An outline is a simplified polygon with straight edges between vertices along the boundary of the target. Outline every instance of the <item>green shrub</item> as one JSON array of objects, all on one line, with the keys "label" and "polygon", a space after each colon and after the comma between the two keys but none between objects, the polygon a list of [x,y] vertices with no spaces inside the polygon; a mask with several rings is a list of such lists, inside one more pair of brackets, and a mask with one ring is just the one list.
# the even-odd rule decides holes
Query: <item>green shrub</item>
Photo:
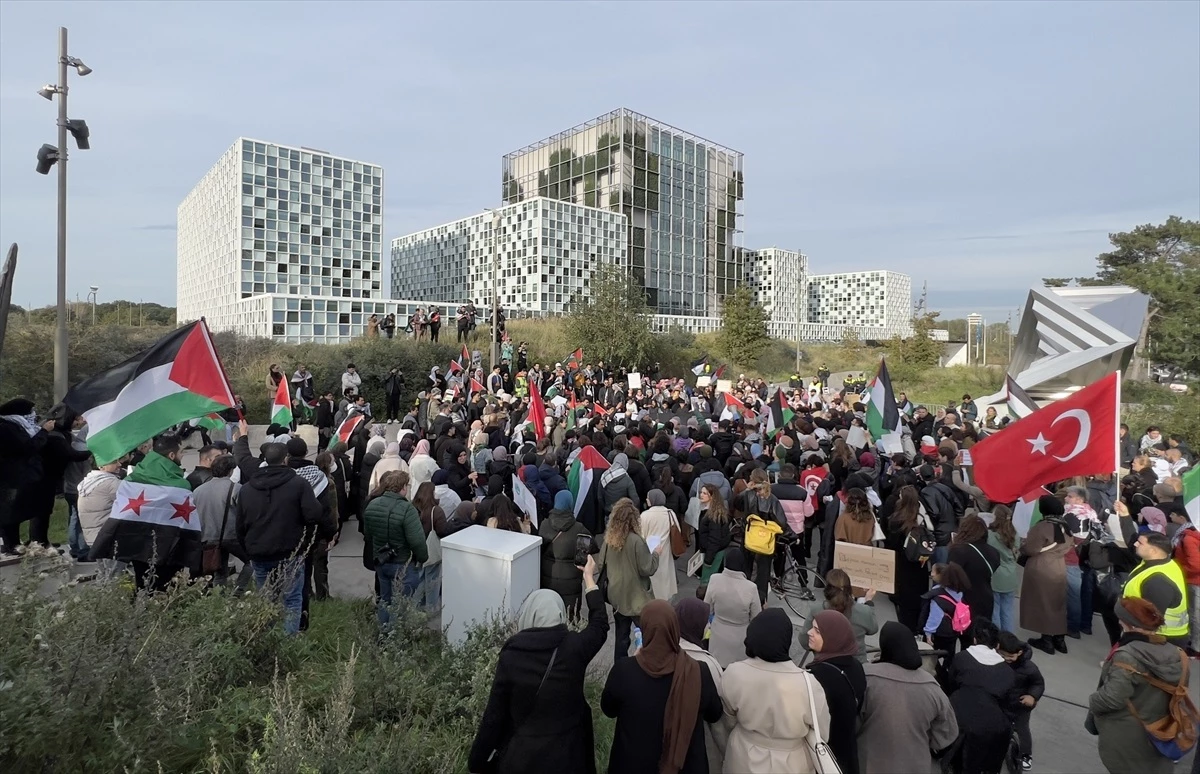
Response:
[{"label": "green shrub", "polygon": [[[46,584],[66,578],[66,564],[58,559],[27,560],[15,585],[0,596],[0,770],[18,772],[248,772],[266,774],[305,772],[396,772],[438,774],[465,772],[467,755],[488,697],[500,646],[511,633],[511,625],[495,622],[473,628],[464,644],[454,647],[404,600],[396,604],[394,632],[380,639],[370,601],[313,600],[309,632],[290,639],[278,627],[279,607],[256,593],[234,598],[221,589],[206,594],[199,585],[175,584],[166,594],[135,596],[128,584],[85,583],[46,595]],[[586,688],[596,721],[598,763],[604,771],[614,725],[597,711],[599,685],[592,679]]]}]

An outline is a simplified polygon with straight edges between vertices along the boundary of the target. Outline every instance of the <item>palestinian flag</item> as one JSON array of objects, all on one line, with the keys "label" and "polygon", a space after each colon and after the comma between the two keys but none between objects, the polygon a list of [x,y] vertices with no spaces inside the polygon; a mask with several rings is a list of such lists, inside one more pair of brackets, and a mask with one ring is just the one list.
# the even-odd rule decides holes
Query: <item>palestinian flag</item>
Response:
[{"label": "palestinian flag", "polygon": [[484,389],[483,385],[476,378],[471,378],[469,381],[469,388],[467,398],[469,402],[476,392],[482,392]]},{"label": "palestinian flag", "polygon": [[772,438],[791,421],[794,415],[787,401],[783,389],[777,389],[775,395],[764,407],[764,415],[767,437]]},{"label": "palestinian flag", "polygon": [[349,445],[350,438],[354,431],[364,422],[365,418],[362,414],[355,413],[344,420],[330,439],[329,447],[339,441]]},{"label": "palestinian flag", "polygon": [[119,485],[112,509],[91,548],[91,558],[112,558],[122,561],[142,561],[160,564],[176,564],[199,570],[201,526],[190,488],[178,464],[152,450]]},{"label": "palestinian flag", "polygon": [[593,415],[598,416],[609,416],[610,411],[604,407],[598,402],[593,402],[592,409]]},{"label": "palestinian flag", "polygon": [[745,414],[747,410],[743,401],[730,392],[722,392],[717,397],[715,402],[714,413],[718,413],[720,419],[731,419]]},{"label": "palestinian flag", "polygon": [[1182,479],[1183,487],[1183,501],[1187,512],[1193,525],[1200,529],[1200,466],[1194,466],[1183,473]]},{"label": "palestinian flag", "polygon": [[587,446],[582,448],[568,472],[567,482],[574,499],[574,513],[576,520],[592,534],[597,535],[603,531],[601,497],[602,488],[599,479],[604,470],[609,469],[609,464],[593,446]]},{"label": "palestinian flag", "polygon": [[[291,399],[286,381],[281,381],[277,387],[270,413],[271,423],[289,427],[293,419],[293,414],[291,406]],[[303,406],[303,402],[299,397],[299,387],[297,393],[297,399]]]},{"label": "palestinian flag", "polygon": [[699,376],[705,372],[708,361],[708,356],[704,355],[698,360],[693,362],[690,368],[694,375]]},{"label": "palestinian flag", "polygon": [[1012,521],[1015,529],[1020,538],[1024,539],[1027,535],[1030,528],[1042,519],[1038,501],[1044,495],[1051,493],[1043,487],[1038,487],[1024,495],[1013,505]]},{"label": "palestinian flag", "polygon": [[873,441],[878,442],[889,437],[896,447],[900,447],[901,421],[885,360],[881,359],[879,369],[868,389],[869,400],[867,405],[866,424]]},{"label": "palestinian flag", "polygon": [[463,372],[463,367],[455,360],[451,360],[448,367],[451,374],[458,374]]},{"label": "palestinian flag", "polygon": [[221,418],[218,414],[210,413],[193,421],[195,426],[210,431],[224,430],[225,426],[225,420]]},{"label": "palestinian flag", "polygon": [[723,364],[717,368],[715,374],[714,372],[713,379],[716,380],[721,379],[725,373],[727,369],[727,364]]},{"label": "palestinian flag", "polygon": [[571,353],[563,362],[565,368],[570,369],[577,368],[583,364],[583,358],[584,356],[582,348],[579,348]]},{"label": "palestinian flag", "polygon": [[576,427],[577,419],[577,402],[574,392],[572,392],[569,397],[565,424],[566,429],[573,429]]},{"label": "palestinian flag", "polygon": [[529,404],[529,411],[527,420],[534,425],[534,430],[535,438],[539,440],[543,438],[546,434],[545,424],[546,410],[540,390],[534,386],[530,389]]},{"label": "palestinian flag", "polygon": [[1038,405],[1016,381],[1010,374],[1006,379],[1005,390],[1007,407],[1011,415],[1016,418],[1025,417],[1039,409]]},{"label": "palestinian flag", "polygon": [[118,365],[75,385],[64,398],[64,403],[83,416],[89,425],[87,444],[99,466],[112,462],[148,439],[176,424],[230,408],[235,404],[232,392],[204,321],[200,320],[173,331],[146,350]]}]

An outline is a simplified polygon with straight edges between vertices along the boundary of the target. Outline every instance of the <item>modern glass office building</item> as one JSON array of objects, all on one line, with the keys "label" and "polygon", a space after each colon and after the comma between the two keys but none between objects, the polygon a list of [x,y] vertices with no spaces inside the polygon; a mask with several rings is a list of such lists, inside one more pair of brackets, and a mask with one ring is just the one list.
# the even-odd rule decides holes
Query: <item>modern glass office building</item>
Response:
[{"label": "modern glass office building", "polygon": [[[382,297],[382,221],[383,171],[378,165],[337,157],[323,151],[239,138],[222,156],[178,207],[177,266],[177,303],[180,322],[204,316],[214,330],[245,329],[246,300],[265,295],[304,296],[360,301]],[[346,304],[333,319],[356,316],[347,326],[357,335],[361,333],[362,304]],[[296,328],[296,336],[312,335],[318,340],[341,340],[342,323],[336,321],[328,334]]]},{"label": "modern glass office building", "polygon": [[743,154],[626,109],[619,109],[504,156],[501,188],[505,205],[541,196],[625,214],[628,222],[628,266],[635,279],[645,288],[649,305],[660,314],[703,317],[719,315],[720,300],[743,279],[739,221],[743,189]]}]

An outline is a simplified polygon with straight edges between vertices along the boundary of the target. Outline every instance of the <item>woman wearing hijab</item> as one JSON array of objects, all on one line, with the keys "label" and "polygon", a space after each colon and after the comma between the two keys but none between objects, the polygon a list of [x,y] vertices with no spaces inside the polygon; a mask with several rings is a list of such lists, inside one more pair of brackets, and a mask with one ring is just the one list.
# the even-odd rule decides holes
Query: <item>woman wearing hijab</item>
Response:
[{"label": "woman wearing hijab", "polygon": [[470,469],[468,464],[469,454],[465,446],[457,442],[450,446],[448,454],[450,462],[446,469],[448,477],[447,485],[459,496],[460,500],[469,500],[474,498],[474,483],[476,476]]},{"label": "woman wearing hijab", "polygon": [[[700,774],[708,770],[703,723],[714,723],[722,718],[722,703],[709,670],[681,650],[679,620],[669,604],[661,600],[653,600],[643,607],[640,618],[644,644],[634,657],[616,661],[609,674],[600,701],[601,711],[617,720],[608,771],[623,774]],[[537,771],[551,771],[539,762]]]},{"label": "woman wearing hijab", "polygon": [[748,625],[762,610],[757,588],[744,574],[745,560],[743,551],[738,550],[726,552],[723,570],[710,576],[703,601],[710,605],[713,617],[709,647],[710,652],[724,668],[745,657],[745,639]]},{"label": "woman wearing hijab", "polygon": [[935,755],[950,747],[957,739],[959,731],[954,709],[935,678],[922,668],[923,663],[914,636],[904,625],[897,622],[886,622],[880,632],[880,660],[864,667],[866,686],[865,698],[859,718],[858,757],[860,774],[893,774],[897,772],[927,772],[932,770]]},{"label": "woman wearing hijab", "polygon": [[1043,519],[1031,527],[1021,547],[1021,556],[1026,558],[1019,597],[1019,624],[1022,629],[1038,633],[1039,637],[1030,639],[1029,644],[1047,653],[1066,652],[1065,637],[1067,630],[1067,574],[1066,553],[1073,549],[1065,521],[1063,503],[1056,497],[1044,494],[1037,503]]},{"label": "woman wearing hijab", "polygon": [[626,454],[618,453],[614,457],[608,470],[604,471],[600,479],[603,495],[603,511],[606,522],[617,502],[623,498],[628,498],[634,503],[640,502],[636,488],[628,473],[629,460]]},{"label": "woman wearing hijab", "polygon": [[782,608],[772,608],[764,611],[749,623],[745,640],[746,660],[734,662],[726,670],[722,679],[722,696],[726,713],[736,721],[726,748],[725,771],[741,774],[809,774],[816,771],[805,740],[814,724],[811,707],[815,705],[817,715],[816,722],[824,736],[828,735],[830,717],[824,690],[791,660],[789,653],[793,637],[792,623]]},{"label": "woman wearing hijab", "polygon": [[[555,591],[563,600],[570,618],[574,620],[578,618],[581,598],[581,571],[574,563],[577,538],[584,537],[590,541],[592,536],[574,517],[574,500],[570,491],[564,490],[556,494],[554,504],[547,517],[539,522],[538,533],[542,540],[541,565],[541,588]],[[589,554],[596,550],[593,543],[589,550]]]},{"label": "woman wearing hijab", "polygon": [[547,517],[553,505],[554,497],[541,479],[541,474],[535,464],[524,464],[519,471],[519,478],[526,487],[534,496],[537,506],[537,514],[539,521]]},{"label": "woman wearing hijab", "polygon": [[416,445],[408,464],[411,481],[410,486],[419,487],[421,483],[432,480],[433,474],[439,469],[437,463],[431,456],[430,443],[422,438]]},{"label": "woman wearing hijab", "polygon": [[[652,537],[669,545],[672,526],[679,527],[675,514],[666,507],[665,495],[661,490],[653,489],[648,493],[647,502],[648,508],[641,513],[639,534],[649,543]],[[669,601],[678,593],[678,588],[675,563],[670,557],[660,561],[657,570],[651,578],[651,587],[654,598]]]},{"label": "woman wearing hijab", "polygon": [[591,556],[582,571],[588,610],[588,626],[580,632],[569,631],[562,597],[549,589],[534,590],[526,599],[518,615],[518,633],[510,638],[500,652],[491,693],[469,754],[468,769],[473,772],[493,771],[499,774],[519,774],[532,771],[551,771],[564,774],[595,774],[595,747],[591,711],[583,691],[587,667],[606,641],[608,628],[607,609],[595,582],[596,568]]},{"label": "woman wearing hijab", "polygon": [[[705,642],[705,630],[708,624],[710,609],[708,605],[693,596],[688,596],[675,603],[674,608],[680,624],[680,647],[685,654],[707,667],[720,695],[723,670],[719,662],[708,652]],[[729,733],[732,728],[732,719],[723,714],[722,719],[716,722],[706,724],[705,742],[710,774],[720,774],[723,770],[724,755]]]},{"label": "woman wearing hijab", "polygon": [[813,664],[807,669],[824,689],[829,708],[830,720],[827,732],[828,742],[843,774],[859,774],[859,758],[857,748],[858,715],[862,708],[866,691],[866,681],[863,667],[858,658],[859,644],[847,616],[835,610],[824,610],[815,616],[807,637],[809,649],[815,654]]}]

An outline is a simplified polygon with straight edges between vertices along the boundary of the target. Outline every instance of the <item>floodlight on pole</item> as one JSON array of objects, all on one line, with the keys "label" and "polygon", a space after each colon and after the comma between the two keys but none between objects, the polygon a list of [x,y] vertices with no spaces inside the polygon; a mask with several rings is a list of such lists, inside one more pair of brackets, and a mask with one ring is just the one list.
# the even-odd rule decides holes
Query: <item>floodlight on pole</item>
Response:
[{"label": "floodlight on pole", "polygon": [[52,167],[57,162],[59,157],[58,150],[55,146],[48,144],[43,144],[37,153],[37,161],[36,170],[38,174],[47,175]]},{"label": "floodlight on pole", "polygon": [[87,66],[79,58],[67,56],[66,61],[67,65],[75,68],[79,76],[85,76],[91,73],[92,69]]},{"label": "floodlight on pole", "polygon": [[77,146],[81,150],[90,150],[90,131],[85,121],[81,119],[73,119],[67,121],[67,129],[75,139]]},{"label": "floodlight on pole", "polygon": [[52,101],[54,95],[58,93],[59,91],[57,86],[50,84],[46,84],[37,91],[37,94],[49,101]]}]

